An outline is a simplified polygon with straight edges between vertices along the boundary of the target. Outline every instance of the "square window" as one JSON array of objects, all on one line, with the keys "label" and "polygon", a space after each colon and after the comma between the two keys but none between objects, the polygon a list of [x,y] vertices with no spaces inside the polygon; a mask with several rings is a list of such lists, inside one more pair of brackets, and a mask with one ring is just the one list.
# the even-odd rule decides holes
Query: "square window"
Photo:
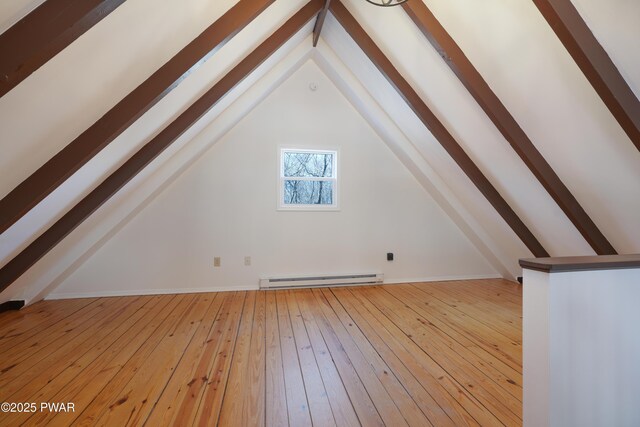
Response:
[{"label": "square window", "polygon": [[292,149],[280,149],[279,209],[290,210],[336,210],[338,206],[337,199],[337,151]]}]

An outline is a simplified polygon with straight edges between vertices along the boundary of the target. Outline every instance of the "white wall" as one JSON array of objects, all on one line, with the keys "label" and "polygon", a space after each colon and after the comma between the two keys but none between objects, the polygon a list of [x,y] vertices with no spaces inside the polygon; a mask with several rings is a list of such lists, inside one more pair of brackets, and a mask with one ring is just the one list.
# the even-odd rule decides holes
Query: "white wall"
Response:
[{"label": "white wall", "polygon": [[640,49],[638,49],[638,27],[640,23],[640,2],[633,0],[610,0],[606,1],[596,0],[572,0],[573,4],[623,76],[637,97],[640,97]]},{"label": "white wall", "polygon": [[[380,48],[453,136],[460,145],[545,248],[551,255],[574,254],[594,254],[586,242],[498,130],[472,96],[404,11],[400,8],[387,9],[371,7],[364,1],[348,0],[347,6]],[[484,40],[489,39],[487,28],[494,29],[509,23],[513,18],[508,15],[518,2],[476,2],[472,0],[436,2],[440,8],[433,6],[435,14],[441,9],[447,12],[482,9],[485,17],[477,24],[483,26],[483,33],[473,35]],[[462,181],[458,176],[459,168],[442,148],[429,146],[420,138],[423,149],[436,162],[439,173],[455,186],[455,191],[464,195],[465,187],[474,185],[464,174]],[[505,68],[504,72],[509,72],[513,53],[500,53],[501,57],[491,55],[490,60]],[[511,25],[515,28],[502,33],[501,44],[520,36],[519,23]],[[467,198],[467,205],[477,205],[476,199],[485,197],[478,193]],[[468,16],[459,14],[456,18],[466,21],[454,23],[466,30]],[[451,31],[448,21],[442,20],[443,24],[459,44],[458,34]],[[406,115],[397,111],[391,115],[406,123]],[[487,220],[482,223],[497,229],[498,221]],[[495,7],[490,16],[483,8]],[[495,209],[490,207],[490,217],[496,218]],[[532,75],[538,71],[533,67],[526,71]],[[528,256],[526,248],[522,256]],[[523,253],[515,247],[514,252]],[[484,54],[486,49],[478,52]]]},{"label": "white wall", "polygon": [[[429,279],[444,277],[484,277],[496,273],[312,61],[305,65],[244,119],[54,291],[53,297],[93,294],[131,293],[173,290],[254,288],[261,276],[288,273],[333,273],[371,270],[384,272],[389,281]],[[341,210],[337,212],[282,212],[276,210],[277,178],[277,149],[280,144],[339,149],[341,169]],[[222,256],[222,268],[213,268],[213,256]],[[395,252],[396,260],[391,263],[384,260],[387,251]],[[252,257],[252,267],[243,266],[244,255]],[[307,88],[312,80],[320,87],[314,93]]]},{"label": "white wall", "polygon": [[586,427],[609,426],[631,427],[640,425],[640,366],[640,337],[638,330],[640,315],[637,304],[640,299],[640,269],[631,269],[546,273],[524,269],[523,319],[524,405],[523,419],[525,427]]},{"label": "white wall", "polygon": [[[451,192],[459,202],[455,210],[461,215],[466,209],[476,222],[473,226],[474,232],[488,235],[493,242],[492,251],[516,278],[521,272],[516,259],[533,256],[509,226],[497,213],[493,207],[474,185],[410,108],[394,87],[384,77],[339,24],[332,15],[325,20],[322,36],[338,57],[367,89],[370,95],[383,110],[414,148],[401,150],[413,159],[417,156],[425,160],[433,171],[428,180],[433,184],[439,181],[446,183],[447,191]],[[396,144],[403,138],[393,138]],[[378,118],[378,124],[383,123]]]},{"label": "white wall", "polygon": [[[425,0],[611,242],[621,252],[640,252],[640,167],[640,154],[625,136],[534,6],[526,2],[451,0]],[[236,1],[187,0],[179,5],[165,4],[151,15],[144,14],[149,0],[128,1],[0,100],[0,195],[5,193],[84,129]],[[554,255],[588,254],[592,251],[451,72],[400,8],[384,10],[357,0],[345,0],[347,6],[545,246]],[[413,147],[394,151],[426,189],[435,184],[451,196],[442,206],[455,201],[447,212],[478,247],[485,245],[514,276],[518,274],[517,259],[531,254],[417,118],[332,18],[328,17],[322,36],[395,126],[373,124],[390,147],[402,140]],[[306,1],[302,0],[276,2],[197,71],[27,215],[0,236],[0,264],[5,264],[126,158],[166,124]],[[54,286],[86,257],[88,248],[112,234],[100,221],[111,216],[99,212],[124,211],[145,204],[135,190],[153,174],[155,183],[171,175],[164,166],[178,145],[187,143],[229,104],[225,104],[202,121],[107,204],[0,296],[0,301],[9,298],[31,298]],[[594,0],[576,0],[577,6],[606,49],[637,40],[640,27],[633,24],[638,8],[627,0],[606,2],[626,18],[618,21],[594,10]],[[0,19],[12,24],[40,0],[19,0],[0,6]],[[609,52],[626,76],[635,82],[637,54],[620,48]],[[418,153],[430,171],[426,183],[409,165]],[[216,123],[208,134],[223,133]],[[157,177],[151,169],[165,171]],[[389,141],[388,135],[404,134]]]},{"label": "white wall", "polygon": [[365,86],[365,82],[361,80],[362,72],[352,72],[327,43],[321,40],[313,51],[314,60],[374,130],[443,210],[502,277],[514,280],[520,273],[520,267],[513,259],[513,253],[505,253],[495,235],[490,235],[487,231],[461,202],[451,190],[449,186],[434,170],[429,158],[424,156],[399,128],[394,119],[386,113],[382,105],[377,103],[371,92],[378,92],[382,86],[377,85],[374,91],[368,91]]},{"label": "white wall", "polygon": [[[626,135],[540,13],[532,1],[485,0],[481,2],[470,0],[422,0],[427,4],[472,62],[564,183],[619,253],[635,253],[640,251],[640,223],[637,219],[640,212],[640,153]],[[609,50],[613,40],[625,40],[626,49],[620,45],[609,53],[622,65],[624,61],[624,75],[631,77],[637,73],[638,55],[637,42],[640,38],[640,26],[638,22],[638,2],[634,0],[617,0],[602,2],[594,9],[592,0],[577,0],[578,10],[593,10],[587,21]],[[563,237],[543,225],[536,233],[546,233],[542,241],[549,241],[551,254],[583,254],[567,234]],[[543,213],[540,205],[529,200],[527,193],[519,185],[520,191],[528,197],[514,200],[534,217]],[[509,186],[509,175],[499,175],[493,164],[492,170],[501,185]],[[616,18],[594,12],[599,9],[608,9]],[[439,98],[433,101],[438,107],[447,101]],[[564,251],[553,250],[559,244],[565,247]],[[545,224],[555,224],[549,220],[545,220]]]},{"label": "white wall", "polygon": [[22,299],[32,303],[44,298],[134,217],[247,114],[305,62],[311,48],[311,30],[314,23],[310,22],[229,93],[195,124],[111,198],[0,295],[0,302],[12,299]]},{"label": "white wall", "polygon": [[46,0],[14,0],[10,1],[6,1],[0,2],[0,34],[4,32],[29,13],[44,2]]},{"label": "white wall", "polygon": [[[196,0],[167,4],[160,8],[146,5],[146,0],[129,0],[24,81],[0,100],[0,148],[3,154],[0,158],[0,194],[4,195],[100,117],[111,107],[159,67],[184,45],[223,14],[234,2],[229,0],[214,3]],[[70,178],[0,236],[0,264],[6,263],[44,231],[139,148],[168,124],[301,6],[305,0],[294,0],[289,2],[276,2],[269,7],[207,61],[191,73],[175,88]],[[143,14],[146,6],[154,9],[154,15]],[[145,25],[132,24],[142,16]],[[163,37],[173,38],[171,44],[164,43]]]},{"label": "white wall", "polygon": [[7,174],[0,184],[0,195],[4,196],[98,119],[127,94],[135,88],[234,4],[233,0],[218,1],[190,0],[183,2],[158,2],[147,0],[134,0],[125,2],[0,100],[1,134],[3,141],[12,141],[10,145],[4,146],[0,166]]}]

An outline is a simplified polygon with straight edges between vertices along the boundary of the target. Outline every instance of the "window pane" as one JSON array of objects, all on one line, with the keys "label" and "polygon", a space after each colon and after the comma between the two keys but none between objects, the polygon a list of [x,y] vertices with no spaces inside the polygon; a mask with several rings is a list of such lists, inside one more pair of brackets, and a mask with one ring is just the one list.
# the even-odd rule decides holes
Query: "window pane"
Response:
[{"label": "window pane", "polygon": [[284,180],[284,204],[295,205],[333,205],[333,181],[310,181]]},{"label": "window pane", "polygon": [[289,152],[285,151],[283,154],[284,177],[333,177],[333,172],[332,168],[333,164],[333,154],[328,153],[298,152]]}]

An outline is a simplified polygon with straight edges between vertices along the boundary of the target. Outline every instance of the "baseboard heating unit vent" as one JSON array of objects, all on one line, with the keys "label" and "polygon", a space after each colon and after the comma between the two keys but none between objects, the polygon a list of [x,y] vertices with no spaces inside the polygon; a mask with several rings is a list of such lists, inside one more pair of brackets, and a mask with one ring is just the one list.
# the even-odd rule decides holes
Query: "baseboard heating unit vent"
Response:
[{"label": "baseboard heating unit vent", "polygon": [[285,276],[266,278],[260,280],[260,289],[278,289],[287,288],[310,287],[339,286],[344,286],[370,284],[378,284],[383,283],[384,275],[380,273],[367,273],[363,274],[322,275],[297,276],[285,277]]}]

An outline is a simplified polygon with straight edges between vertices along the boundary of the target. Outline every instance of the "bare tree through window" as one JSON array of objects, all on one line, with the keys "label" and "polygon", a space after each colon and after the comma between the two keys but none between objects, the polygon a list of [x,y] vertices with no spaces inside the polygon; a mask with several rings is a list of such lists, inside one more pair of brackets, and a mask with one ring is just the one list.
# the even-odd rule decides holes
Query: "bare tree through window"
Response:
[{"label": "bare tree through window", "polygon": [[283,149],[281,153],[281,168],[282,202],[284,206],[335,206],[334,199],[336,179],[336,152],[320,151],[311,151]]}]

